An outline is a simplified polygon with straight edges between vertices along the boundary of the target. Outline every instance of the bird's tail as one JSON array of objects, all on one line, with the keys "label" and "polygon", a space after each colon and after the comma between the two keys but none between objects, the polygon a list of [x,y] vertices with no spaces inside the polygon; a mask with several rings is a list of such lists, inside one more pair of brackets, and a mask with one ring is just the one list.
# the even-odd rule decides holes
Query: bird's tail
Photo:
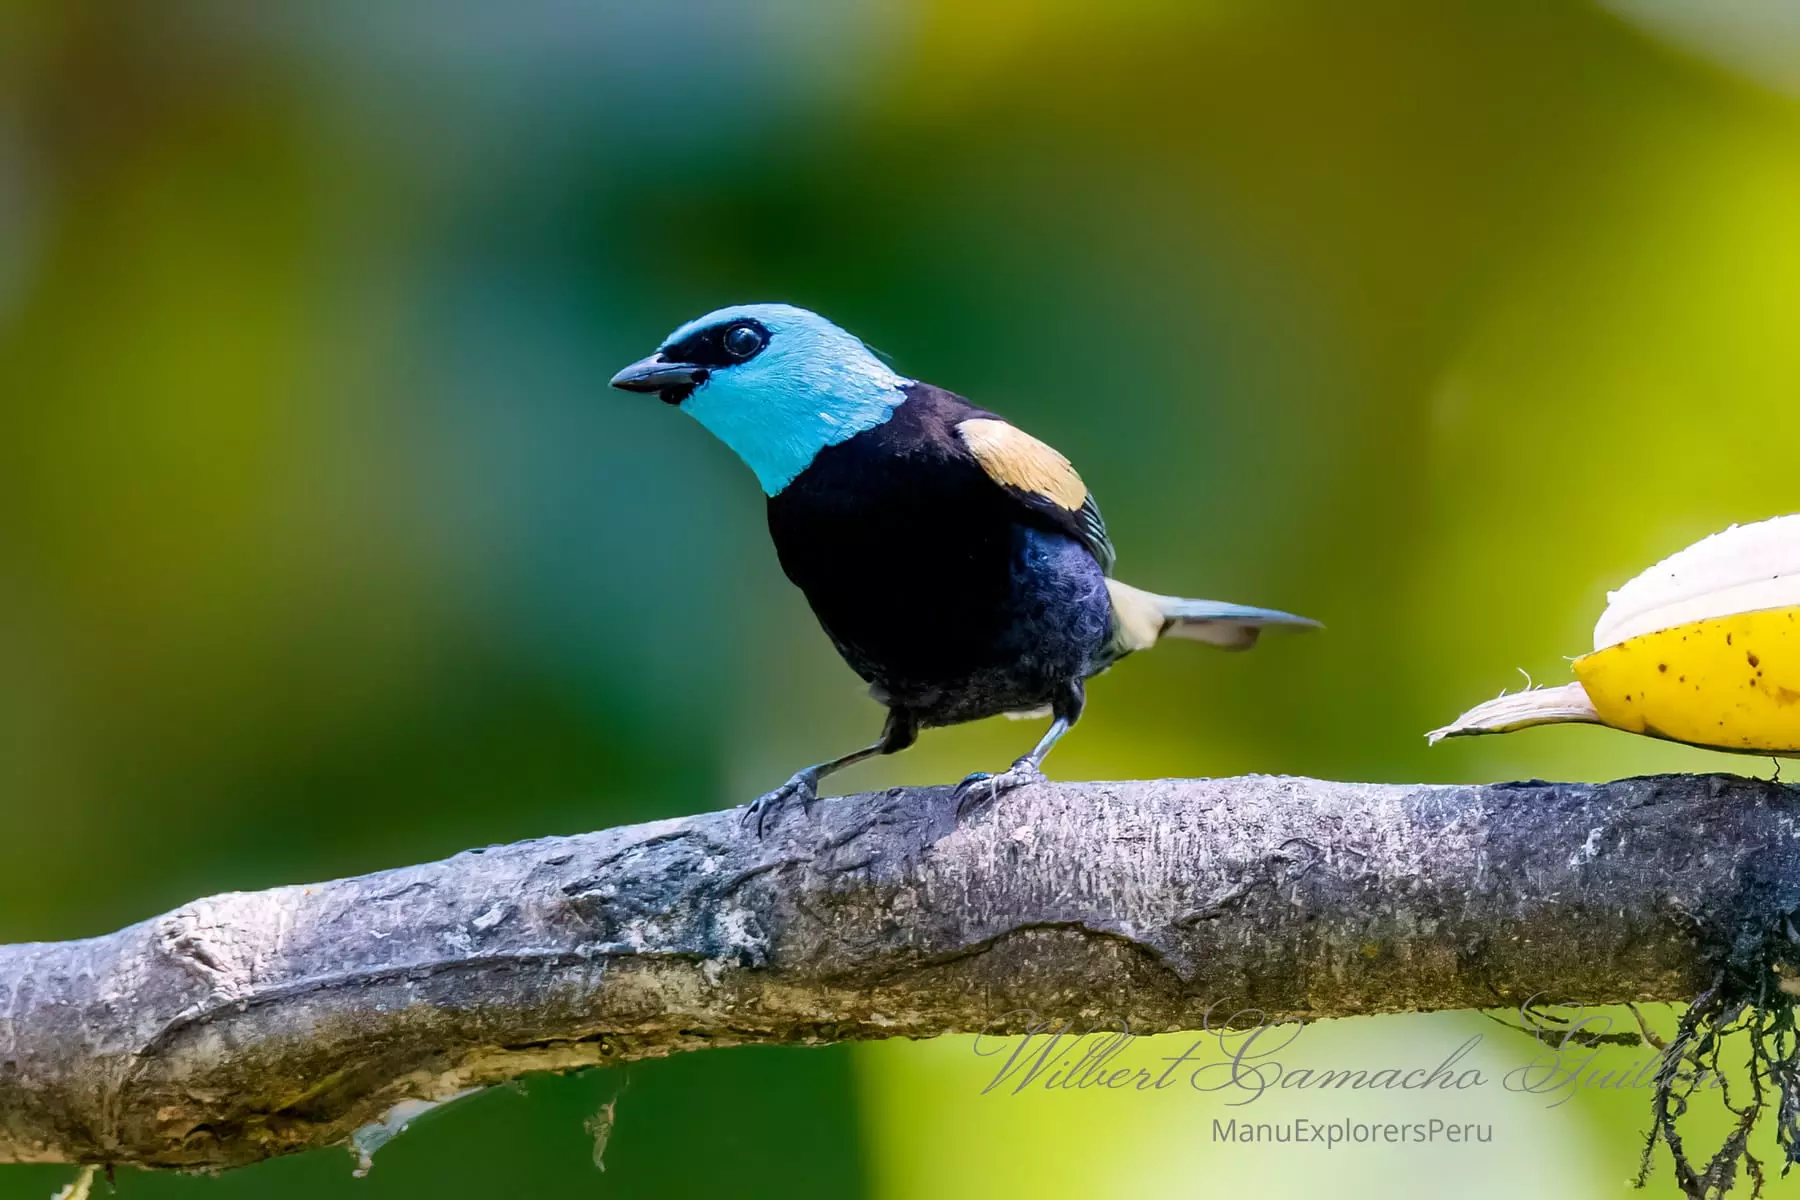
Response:
[{"label": "bird's tail", "polygon": [[1106,582],[1113,612],[1109,659],[1148,648],[1165,635],[1204,642],[1226,650],[1243,650],[1253,646],[1264,627],[1319,628],[1319,622],[1285,612],[1215,601],[1174,597],[1147,592],[1108,578]]}]

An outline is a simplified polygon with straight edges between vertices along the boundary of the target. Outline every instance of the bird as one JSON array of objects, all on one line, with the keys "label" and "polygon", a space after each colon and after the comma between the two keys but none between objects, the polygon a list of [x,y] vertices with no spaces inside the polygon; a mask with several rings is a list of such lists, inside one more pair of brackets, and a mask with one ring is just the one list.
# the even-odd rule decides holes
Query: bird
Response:
[{"label": "bird", "polygon": [[832,644],[888,712],[880,736],[870,745],[802,769],[746,809],[759,834],[795,801],[810,810],[822,779],[855,764],[912,747],[921,731],[1001,715],[1051,717],[1051,724],[1035,746],[1000,774],[973,773],[957,789],[957,815],[1041,778],[1045,757],[1083,716],[1086,680],[1170,635],[1233,650],[1248,649],[1267,627],[1313,628],[1319,623],[1284,611],[1152,593],[1114,579],[1115,552],[1097,502],[1069,460],[1049,445],[953,392],[900,375],[860,339],[812,311],[779,302],[723,307],[676,328],[655,353],[618,371],[611,386],[656,397],[696,419],[750,467],[766,497],[768,527],[782,570],[804,595]]}]

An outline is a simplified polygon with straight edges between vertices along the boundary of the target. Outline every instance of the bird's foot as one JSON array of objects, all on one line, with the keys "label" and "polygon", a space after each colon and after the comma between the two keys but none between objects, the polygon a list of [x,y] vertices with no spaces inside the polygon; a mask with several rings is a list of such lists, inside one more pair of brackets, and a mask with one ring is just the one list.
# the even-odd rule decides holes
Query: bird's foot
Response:
[{"label": "bird's foot", "polygon": [[818,772],[811,767],[795,773],[791,778],[777,788],[761,796],[747,807],[743,820],[744,825],[754,824],[758,837],[763,836],[766,824],[772,820],[778,820],[781,812],[790,803],[798,801],[807,812],[817,797]]},{"label": "bird's foot", "polygon": [[1007,770],[997,775],[981,772],[974,773],[964,779],[955,791],[957,820],[961,820],[969,811],[982,807],[1008,792],[1043,781],[1045,777],[1039,768],[1028,758],[1021,758]]}]

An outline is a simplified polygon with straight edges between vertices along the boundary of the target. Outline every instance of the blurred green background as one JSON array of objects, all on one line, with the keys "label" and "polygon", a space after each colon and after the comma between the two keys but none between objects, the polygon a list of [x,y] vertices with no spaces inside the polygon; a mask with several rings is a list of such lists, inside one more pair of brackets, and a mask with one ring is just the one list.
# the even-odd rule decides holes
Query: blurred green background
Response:
[{"label": "blurred green background", "polygon": [[[490,843],[727,806],[873,734],[880,717],[777,570],[752,476],[689,420],[604,382],[684,319],[728,302],[780,298],[820,310],[893,355],[901,371],[964,392],[1066,450],[1103,500],[1127,579],[1149,588],[1284,607],[1325,619],[1329,632],[1234,658],[1176,646],[1098,680],[1088,718],[1052,761],[1062,778],[1284,772],[1380,780],[1470,780],[1767,767],[1584,728],[1426,748],[1423,731],[1530,674],[1561,682],[1612,585],[1724,524],[1800,510],[1800,8],[1789,0],[1432,3],[539,0],[487,3],[0,0],[0,939],[95,935],[206,893],[364,872]],[[326,1152],[209,1179],[120,1174],[121,1196],[1133,1196],[1146,1194],[1613,1195],[1635,1165],[1644,1094],[1592,1092],[1561,1108],[1495,1093],[1449,1107],[1495,1125],[1492,1146],[1313,1151],[1211,1145],[1204,1097],[980,1096],[992,1066],[955,1039],[858,1047],[726,1050],[496,1091],[430,1116],[353,1180],[348,1154]],[[1475,1014],[1339,1021],[1305,1035],[1313,1065],[1440,1056],[1473,1031],[1503,1071],[1532,1048]],[[949,779],[1011,760],[1036,729],[994,722],[927,736],[916,751],[847,775],[845,789]],[[0,1198],[47,1196],[68,1169],[0,1167]],[[603,1173],[581,1121],[625,1085]],[[1399,1120],[1413,1102],[1370,1098],[1354,1115]]]}]

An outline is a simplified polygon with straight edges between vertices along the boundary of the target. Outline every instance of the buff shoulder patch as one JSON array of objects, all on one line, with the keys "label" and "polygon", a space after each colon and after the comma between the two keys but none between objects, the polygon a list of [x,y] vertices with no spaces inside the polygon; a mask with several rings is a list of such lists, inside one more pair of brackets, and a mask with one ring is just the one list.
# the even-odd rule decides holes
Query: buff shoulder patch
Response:
[{"label": "buff shoulder patch", "polygon": [[957,433],[986,474],[999,484],[1044,497],[1071,511],[1080,510],[1088,497],[1088,490],[1069,460],[1050,446],[1002,420],[986,418],[970,418],[956,425]]}]

